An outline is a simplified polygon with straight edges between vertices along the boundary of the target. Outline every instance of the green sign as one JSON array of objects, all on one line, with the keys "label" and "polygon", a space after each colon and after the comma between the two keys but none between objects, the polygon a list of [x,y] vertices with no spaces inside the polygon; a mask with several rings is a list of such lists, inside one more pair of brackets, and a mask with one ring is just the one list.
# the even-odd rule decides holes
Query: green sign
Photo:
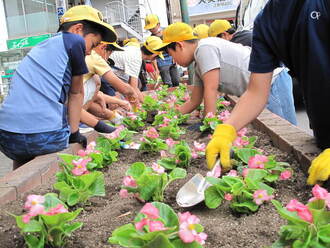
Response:
[{"label": "green sign", "polygon": [[8,49],[17,49],[25,47],[32,47],[45,40],[52,36],[50,35],[52,34],[45,34],[43,35],[35,36],[20,38],[19,39],[7,40],[7,45]]}]

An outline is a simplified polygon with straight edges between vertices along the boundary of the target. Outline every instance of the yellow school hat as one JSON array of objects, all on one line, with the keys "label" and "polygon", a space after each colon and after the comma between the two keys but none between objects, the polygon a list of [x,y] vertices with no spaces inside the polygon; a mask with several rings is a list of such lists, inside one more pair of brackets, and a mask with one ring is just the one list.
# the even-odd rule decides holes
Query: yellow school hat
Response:
[{"label": "yellow school hat", "polygon": [[151,36],[146,39],[146,40],[143,44],[143,46],[145,46],[147,50],[154,54],[157,54],[160,58],[164,59],[162,52],[156,50],[156,48],[157,48],[162,45],[162,41],[159,37],[155,36]]},{"label": "yellow school hat", "polygon": [[130,42],[139,43],[138,39],[133,37],[134,38],[129,38],[124,40],[123,43],[124,46]]},{"label": "yellow school hat", "polygon": [[158,47],[154,50],[161,50],[168,45],[173,42],[178,42],[188,40],[198,39],[198,37],[193,31],[192,27],[189,25],[185,23],[179,22],[172,24],[163,30],[163,43]]},{"label": "yellow school hat", "polygon": [[209,26],[205,24],[200,24],[196,26],[193,30],[193,32],[197,35],[199,39],[207,38],[208,36]]},{"label": "yellow school hat", "polygon": [[100,11],[90,6],[86,5],[80,5],[71,8],[67,11],[63,15],[60,20],[60,24],[76,21],[82,21],[84,20],[92,22],[96,24],[101,28],[103,29],[104,33],[104,37],[102,37],[102,40],[109,42],[115,42],[117,39],[117,35],[113,27],[109,24],[103,21],[103,17]]},{"label": "yellow school hat", "polygon": [[115,42],[110,42],[102,41],[101,43],[105,44],[110,45],[112,46],[112,50],[115,51],[124,51],[124,49]]},{"label": "yellow school hat", "polygon": [[215,37],[220,34],[232,28],[231,24],[226,20],[215,20],[215,21],[211,23],[208,34],[209,34],[210,37]]},{"label": "yellow school hat", "polygon": [[150,14],[146,16],[145,20],[145,24],[144,29],[147,30],[154,28],[159,23],[159,19],[157,15],[153,14]]}]

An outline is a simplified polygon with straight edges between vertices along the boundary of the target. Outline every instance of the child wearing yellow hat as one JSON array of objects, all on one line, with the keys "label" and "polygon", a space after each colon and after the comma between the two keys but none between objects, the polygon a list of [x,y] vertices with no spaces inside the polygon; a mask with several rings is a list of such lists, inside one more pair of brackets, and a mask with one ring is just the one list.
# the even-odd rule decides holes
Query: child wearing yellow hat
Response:
[{"label": "child wearing yellow hat", "polygon": [[[112,26],[104,22],[101,13],[97,10],[89,6],[81,5],[69,9],[60,20],[59,33],[34,47],[22,61],[13,77],[9,94],[0,109],[0,149],[3,153],[14,161],[14,169],[40,155],[59,151],[67,147],[69,142],[86,145],[86,138],[79,133],[79,124],[83,98],[83,74],[88,72],[85,60],[85,55],[90,53],[92,49],[102,40],[112,42],[116,40],[116,34]],[[19,98],[19,105],[16,103]]]},{"label": "child wearing yellow hat", "polygon": [[[165,50],[182,66],[186,67],[195,62],[194,88],[192,94],[191,100],[182,105],[179,109],[184,114],[189,113],[196,109],[204,99],[205,114],[210,112],[215,113],[216,109],[216,102],[218,89],[223,93],[240,96],[246,91],[250,75],[248,68],[251,51],[249,47],[244,46],[226,40],[211,37],[199,40],[189,25],[184,23],[174,23],[167,27],[163,33],[163,43],[157,50]],[[296,120],[292,92],[292,82],[290,77],[284,68],[277,68],[274,73],[270,89],[271,89],[267,107],[268,109],[295,124]]]}]

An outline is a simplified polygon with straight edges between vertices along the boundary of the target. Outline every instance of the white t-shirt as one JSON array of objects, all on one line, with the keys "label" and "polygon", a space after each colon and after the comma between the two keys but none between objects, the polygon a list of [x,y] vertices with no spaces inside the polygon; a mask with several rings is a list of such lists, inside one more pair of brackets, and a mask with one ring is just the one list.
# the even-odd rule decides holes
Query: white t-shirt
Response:
[{"label": "white t-shirt", "polygon": [[[118,72],[119,74],[121,69],[121,73],[125,74],[131,77],[138,78],[141,69],[142,61],[142,56],[141,51],[139,47],[131,46],[126,46],[125,48],[124,46],[124,51],[114,51],[110,56],[110,57],[115,63],[115,67],[119,68]],[[126,76],[124,75],[116,75],[119,76]]]},{"label": "white t-shirt", "polygon": [[[247,87],[249,80],[251,74],[248,69],[250,58],[251,49],[246,46],[228,41],[224,39],[211,37],[200,40],[194,54],[195,62],[195,66],[194,85],[203,86],[202,76],[207,72],[219,68],[220,70],[220,75],[219,90],[224,93],[233,95],[240,96],[244,93]],[[279,68],[274,71],[273,80],[274,81],[276,77],[284,68]]]}]

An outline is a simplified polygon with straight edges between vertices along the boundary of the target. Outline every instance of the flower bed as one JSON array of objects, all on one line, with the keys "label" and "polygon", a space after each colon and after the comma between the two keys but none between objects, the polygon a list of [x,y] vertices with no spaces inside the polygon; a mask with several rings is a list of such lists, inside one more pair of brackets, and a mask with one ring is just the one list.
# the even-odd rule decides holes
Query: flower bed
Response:
[{"label": "flower bed", "polygon": [[[108,239],[116,228],[132,222],[145,204],[132,197],[123,199],[119,195],[122,186],[125,173],[134,162],[142,162],[150,166],[161,158],[159,152],[144,152],[133,150],[118,150],[118,161],[103,169],[105,181],[105,197],[94,197],[90,199],[89,204],[83,206],[84,210],[74,221],[83,222],[82,229],[75,231],[65,247],[120,247],[107,243]],[[275,207],[269,203],[261,205],[257,212],[249,215],[233,213],[229,205],[230,198],[225,198],[229,201],[224,201],[220,207],[214,210],[208,209],[204,203],[189,209],[191,213],[197,215],[204,227],[204,231],[208,236],[204,247],[261,247],[269,245],[278,239],[278,228],[285,223],[277,213]],[[264,155],[275,155],[277,161],[288,162],[294,171],[293,176],[290,180],[278,181],[272,185],[276,190],[275,199],[286,204],[293,198],[305,202],[309,197],[309,193],[305,184],[306,179],[303,174],[299,172],[297,164],[291,155],[286,154],[271,146],[271,143],[267,136],[253,129],[248,129],[248,136],[259,136],[255,146],[264,150]],[[25,198],[1,207],[0,224],[0,233],[1,247],[23,247],[24,241],[15,225],[15,220],[4,212],[7,211],[21,216]],[[187,178],[175,181],[166,189],[164,203],[168,204],[177,212],[184,212],[188,209],[181,209],[175,202],[176,194],[180,187],[196,173],[207,174],[204,157],[193,159],[187,170]],[[181,135],[180,140],[185,140],[192,149],[194,142],[207,143],[209,139],[207,135],[202,135],[198,132],[186,130],[186,134]],[[55,179],[47,185],[41,186],[32,193],[36,194],[44,194],[53,191],[51,185],[55,183]],[[135,140],[139,141],[144,134],[140,133],[135,135]],[[200,121],[192,118],[187,124],[192,124]],[[159,138],[150,134],[150,138]],[[72,210],[79,209],[72,206]],[[239,142],[244,143],[244,140]]]}]

